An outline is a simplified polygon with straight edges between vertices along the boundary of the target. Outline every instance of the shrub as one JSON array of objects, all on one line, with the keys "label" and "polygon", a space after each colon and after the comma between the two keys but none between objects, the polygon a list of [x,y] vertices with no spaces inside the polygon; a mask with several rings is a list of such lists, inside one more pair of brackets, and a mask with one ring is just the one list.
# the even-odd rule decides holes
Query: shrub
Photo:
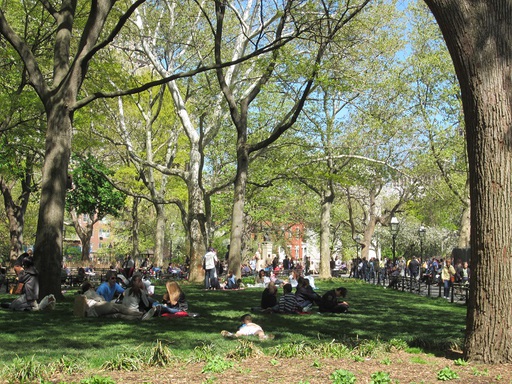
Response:
[{"label": "shrub", "polygon": [[330,375],[330,379],[331,379],[333,384],[352,384],[356,382],[356,378],[354,374],[351,372],[347,370],[341,369],[339,369],[335,371]]},{"label": "shrub", "polygon": [[82,370],[85,364],[84,362],[79,360],[80,359],[72,358],[67,356],[63,356],[52,364],[52,371],[67,374],[71,374],[84,371]]},{"label": "shrub", "polygon": [[263,355],[261,349],[254,345],[254,343],[249,340],[243,339],[238,339],[238,344],[235,350],[229,352],[227,355],[228,358],[240,359],[244,359],[253,357]]},{"label": "shrub", "polygon": [[112,378],[108,377],[104,377],[96,375],[95,376],[85,379],[81,380],[79,384],[116,384],[116,383]]},{"label": "shrub", "polygon": [[272,353],[273,357],[289,358],[296,357],[305,357],[311,354],[312,350],[313,350],[312,345],[304,341],[300,341],[298,342],[286,343],[279,345],[275,346]]},{"label": "shrub", "polygon": [[439,371],[437,375],[437,379],[441,381],[448,381],[459,378],[459,375],[449,367],[446,367]]},{"label": "shrub", "polygon": [[120,354],[111,360],[108,360],[103,364],[101,368],[105,370],[116,371],[139,371],[143,369],[145,365],[145,361],[144,356],[138,356],[134,354],[125,355]]},{"label": "shrub", "polygon": [[350,348],[343,344],[338,343],[334,342],[320,344],[314,348],[314,353],[322,357],[327,358],[341,358],[349,356],[351,352]]},{"label": "shrub", "polygon": [[389,374],[390,373],[379,371],[372,374],[370,384],[388,384],[392,382]]},{"label": "shrub", "polygon": [[202,370],[202,373],[221,373],[228,369],[233,367],[234,363],[223,358],[218,356],[215,356],[208,361],[207,361],[205,365]]},{"label": "shrub", "polygon": [[208,344],[204,343],[199,346],[196,346],[193,351],[193,355],[190,360],[191,361],[199,362],[203,361],[207,361],[211,359],[216,353],[215,347],[214,344],[210,343]]},{"label": "shrub", "polygon": [[34,360],[34,355],[29,359],[16,357],[11,364],[5,366],[3,370],[2,375],[8,383],[42,382],[43,381],[52,374],[52,369],[49,369],[48,366]]},{"label": "shrub", "polygon": [[149,357],[148,366],[157,366],[164,367],[168,365],[174,358],[174,356],[168,346],[162,344],[161,340],[157,340],[154,347],[150,350]]}]

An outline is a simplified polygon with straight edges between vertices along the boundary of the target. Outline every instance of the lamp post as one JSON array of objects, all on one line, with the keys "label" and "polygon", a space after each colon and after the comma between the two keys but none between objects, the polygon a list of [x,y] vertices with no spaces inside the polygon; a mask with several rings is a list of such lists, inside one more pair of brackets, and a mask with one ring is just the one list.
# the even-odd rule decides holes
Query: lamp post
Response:
[{"label": "lamp post", "polygon": [[400,224],[398,220],[395,216],[393,216],[390,221],[390,230],[392,237],[392,249],[393,261],[393,265],[396,265],[396,237],[398,233]]},{"label": "lamp post", "polygon": [[422,274],[423,256],[423,243],[426,236],[426,229],[422,224],[418,230],[418,234],[420,241],[420,278]]},{"label": "lamp post", "polygon": [[360,235],[358,233],[354,239],[356,243],[356,263],[354,271],[354,276],[356,279],[361,277],[360,274],[361,273],[358,268],[359,258],[359,247],[361,239]]}]

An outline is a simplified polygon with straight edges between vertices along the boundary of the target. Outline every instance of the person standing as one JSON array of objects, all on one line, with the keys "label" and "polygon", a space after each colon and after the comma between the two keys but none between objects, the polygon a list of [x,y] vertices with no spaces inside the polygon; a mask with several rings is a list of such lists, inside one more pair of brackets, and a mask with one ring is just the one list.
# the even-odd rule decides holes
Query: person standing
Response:
[{"label": "person standing", "polygon": [[209,247],[206,254],[203,257],[203,267],[205,271],[205,289],[212,289],[212,280],[217,279],[216,270],[216,265],[218,261],[215,251],[212,247]]},{"label": "person standing", "polygon": [[456,272],[449,258],[446,258],[445,262],[441,271],[441,278],[443,282],[444,290],[444,297],[445,299],[449,299],[449,294],[450,288],[452,281],[452,277],[454,278]]},{"label": "person standing", "polygon": [[408,265],[409,273],[412,278],[417,279],[419,275],[420,268],[420,264],[416,257],[417,256],[413,256]]}]

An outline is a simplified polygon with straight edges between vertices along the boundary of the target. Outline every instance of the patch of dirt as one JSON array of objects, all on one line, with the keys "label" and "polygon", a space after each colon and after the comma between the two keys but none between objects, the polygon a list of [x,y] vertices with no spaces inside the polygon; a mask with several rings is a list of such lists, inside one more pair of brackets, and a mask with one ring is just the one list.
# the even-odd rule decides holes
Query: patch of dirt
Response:
[{"label": "patch of dirt", "polygon": [[469,364],[465,366],[456,366],[453,359],[423,354],[412,354],[401,351],[391,353],[380,359],[368,359],[358,362],[351,359],[330,359],[312,356],[301,358],[276,358],[261,356],[243,360],[232,360],[233,366],[219,373],[203,372],[206,363],[189,363],[177,361],[166,368],[149,368],[143,371],[133,372],[114,371],[84,372],[79,375],[54,377],[52,382],[79,382],[83,379],[96,375],[113,379],[118,383],[213,383],[254,383],[319,384],[332,383],[331,373],[341,369],[348,370],[354,374],[358,383],[370,383],[372,374],[379,372],[387,372],[393,383],[425,383],[439,383],[438,372],[447,367],[460,377],[453,382],[464,383],[512,383],[512,364],[491,365]]}]

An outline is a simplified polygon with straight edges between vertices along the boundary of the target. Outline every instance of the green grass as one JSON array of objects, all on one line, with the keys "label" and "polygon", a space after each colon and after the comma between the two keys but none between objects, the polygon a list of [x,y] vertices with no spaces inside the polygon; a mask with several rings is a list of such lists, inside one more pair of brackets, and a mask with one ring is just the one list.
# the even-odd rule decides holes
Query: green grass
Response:
[{"label": "green grass", "polygon": [[[241,355],[254,352],[249,345],[239,347],[236,340],[226,340],[219,334],[222,329],[234,331],[239,324],[239,317],[260,303],[261,289],[248,289],[237,291],[205,291],[198,285],[183,283],[182,287],[186,294],[191,312],[200,313],[198,318],[157,318],[147,322],[130,322],[113,319],[73,317],[72,312],[74,292],[67,292],[64,300],[58,302],[54,312],[24,313],[0,310],[0,328],[2,332],[2,347],[0,351],[0,361],[9,365],[16,357],[29,358],[41,363],[55,362],[64,356],[87,361],[90,367],[99,367],[120,355],[128,356],[138,350],[154,348],[158,340],[176,356],[194,360],[206,349],[216,351],[238,351]],[[253,314],[254,321],[262,326],[265,331],[276,336],[274,340],[262,341],[251,339],[257,349],[268,355],[283,356],[305,346],[321,354],[337,356],[347,353],[337,345],[329,347],[328,343],[338,342],[354,348],[354,355],[369,355],[382,348],[381,342],[388,348],[404,348],[404,344],[425,350],[446,348],[452,344],[462,344],[466,308],[440,299],[427,298],[404,292],[389,290],[351,280],[332,279],[316,283],[320,292],[342,285],[348,288],[347,300],[351,306],[351,314],[278,315]],[[162,284],[156,288],[156,299],[161,298],[165,288]],[[13,300],[12,295],[0,294],[0,301]]]}]

